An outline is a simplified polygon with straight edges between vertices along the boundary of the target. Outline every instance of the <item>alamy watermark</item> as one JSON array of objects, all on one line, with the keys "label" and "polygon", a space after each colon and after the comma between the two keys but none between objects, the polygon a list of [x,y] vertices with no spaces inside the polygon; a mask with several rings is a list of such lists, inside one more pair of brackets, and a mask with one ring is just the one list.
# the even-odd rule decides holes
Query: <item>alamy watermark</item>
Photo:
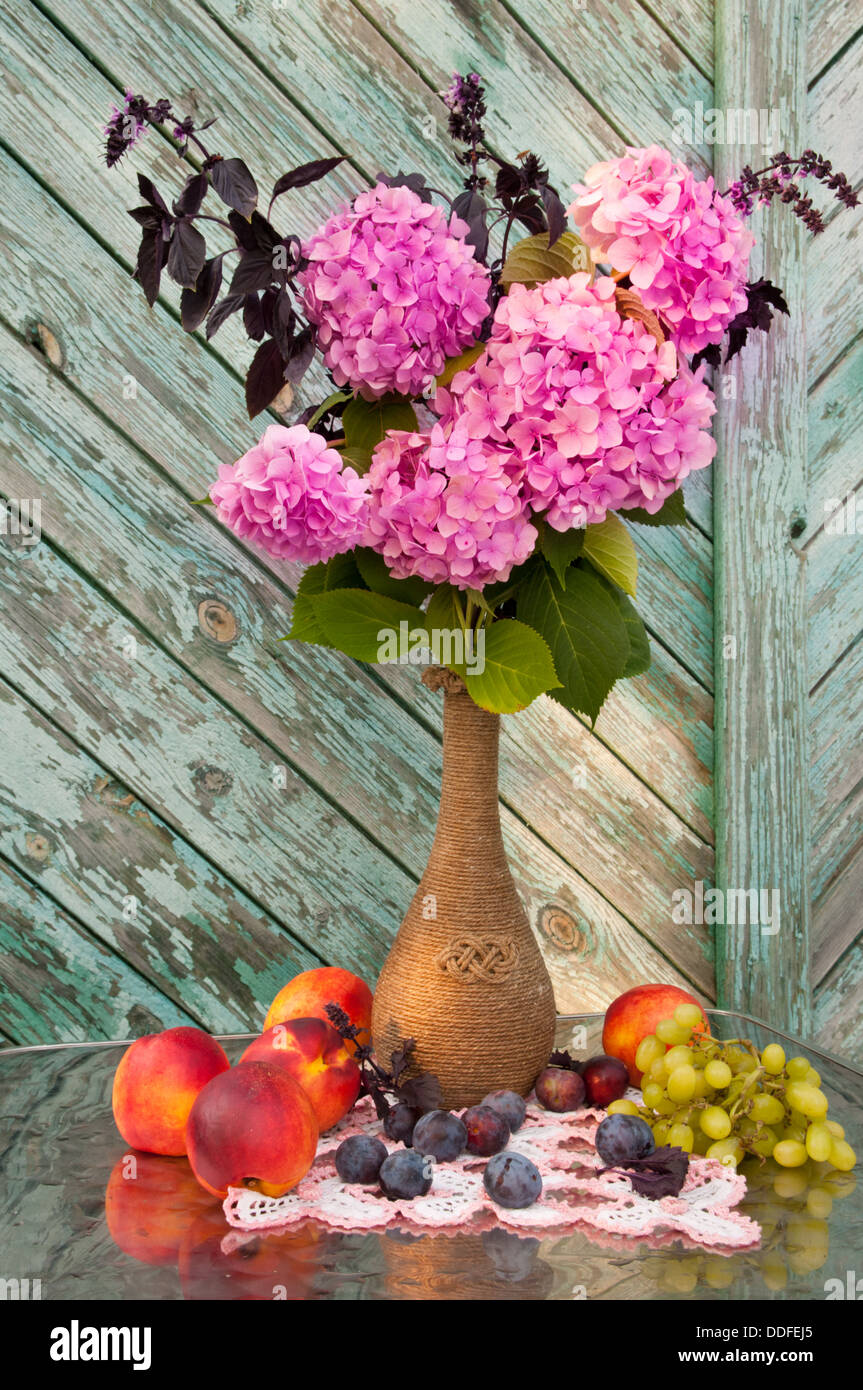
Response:
[{"label": "alamy watermark", "polygon": [[776,935],[780,928],[780,893],[778,889],[706,888],[703,881],[696,880],[692,890],[684,888],[672,892],[672,921],[676,924],[695,925],[760,925],[762,935]]},{"label": "alamy watermark", "polygon": [[4,503],[0,500],[0,534],[20,537],[21,547],[35,546],[41,540],[41,498],[10,498]]},{"label": "alamy watermark", "polygon": [[825,535],[840,535],[863,534],[863,496],[858,497],[850,494],[844,498],[827,498],[824,503],[824,509],[827,519],[824,526]]},{"label": "alamy watermark", "polygon": [[378,649],[376,661],[382,664],[438,665],[448,667],[464,668],[470,675],[481,675],[485,668],[485,630],[464,629],[412,628],[407,620],[402,620],[397,628],[382,628],[377,632]]},{"label": "alamy watermark", "polygon": [[672,113],[672,142],[677,145],[696,146],[705,144],[762,147],[767,150],[779,149],[780,145],[781,113],[779,109],[706,108],[700,100],[690,108],[676,108]]}]

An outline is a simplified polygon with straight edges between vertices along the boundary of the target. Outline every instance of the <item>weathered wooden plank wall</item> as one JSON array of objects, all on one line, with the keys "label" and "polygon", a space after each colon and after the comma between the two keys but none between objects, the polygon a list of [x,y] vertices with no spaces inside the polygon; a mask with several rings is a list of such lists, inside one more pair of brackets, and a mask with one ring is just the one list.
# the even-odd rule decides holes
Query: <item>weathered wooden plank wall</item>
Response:
[{"label": "weathered wooden plank wall", "polygon": [[[209,345],[182,337],[171,287],[150,314],[127,280],[135,254],[134,169],[155,164],[157,183],[176,187],[182,175],[173,149],[152,135],[146,155],[108,174],[100,160],[100,124],[125,85],[219,117],[220,143],[247,156],[264,182],[291,162],[340,151],[347,163],[301,199],[284,198],[284,219],[306,231],[383,166],[415,167],[453,181],[440,90],[453,70],[480,69],[489,84],[489,126],[502,150],[537,146],[564,190],[593,161],[629,142],[671,142],[673,112],[712,104],[713,8],[704,0],[682,6],[487,0],[276,5],[267,0],[125,1],[3,0],[0,118],[4,276],[0,286],[0,387],[3,409],[2,486],[6,497],[42,497],[43,538],[36,548],[2,547],[5,622],[0,639],[7,752],[1,766],[0,868],[7,883],[0,979],[4,1033],[16,1041],[127,1034],[188,1017],[218,1028],[253,1027],[283,977],[318,960],[338,960],[373,978],[430,847],[440,763],[440,707],[403,669],[364,669],[336,655],[281,645],[299,573],[245,550],[190,501],[203,493],[218,461],[234,459],[254,438],[242,411],[240,377],[249,352],[231,324]],[[688,531],[640,530],[641,604],[653,637],[653,671],[615,692],[594,734],[547,700],[506,723],[501,782],[505,834],[517,879],[553,974],[559,1009],[596,1008],[637,978],[677,979],[714,998],[713,948],[707,928],[672,924],[672,892],[713,876],[712,509],[709,474],[687,485]],[[824,427],[812,430],[825,471],[833,467],[848,360],[828,390],[816,389]],[[830,787],[832,742],[816,755],[833,844],[844,855]],[[845,343],[829,295],[829,268],[823,274],[823,341]],[[833,53],[847,50],[848,27],[828,2]],[[58,339],[61,356],[53,365],[38,348],[40,323]],[[824,258],[838,266],[847,248],[830,226]],[[701,144],[680,151],[706,173],[714,150]],[[847,68],[822,53],[825,82]],[[321,375],[304,386],[304,400],[320,397]],[[853,703],[852,664],[841,689]],[[854,613],[836,620],[839,641]]]}]

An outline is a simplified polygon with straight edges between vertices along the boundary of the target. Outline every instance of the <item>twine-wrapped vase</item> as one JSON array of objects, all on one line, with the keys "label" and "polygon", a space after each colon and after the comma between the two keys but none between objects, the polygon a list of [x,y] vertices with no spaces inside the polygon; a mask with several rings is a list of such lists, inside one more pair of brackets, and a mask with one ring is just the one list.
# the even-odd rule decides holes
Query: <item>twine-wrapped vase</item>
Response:
[{"label": "twine-wrapped vase", "polygon": [[422,677],[429,688],[444,690],[443,776],[440,806],[434,842],[428,864],[381,973],[374,996],[372,1028],[375,1051],[386,1059],[402,1039],[416,1038],[416,1068],[438,1075],[447,1109],[478,1103],[491,1090],[506,1088],[527,1094],[553,1048],[555,1009],[551,980],[514,884],[504,850],[498,804],[499,717],[477,707],[456,675],[442,668],[429,668]]}]

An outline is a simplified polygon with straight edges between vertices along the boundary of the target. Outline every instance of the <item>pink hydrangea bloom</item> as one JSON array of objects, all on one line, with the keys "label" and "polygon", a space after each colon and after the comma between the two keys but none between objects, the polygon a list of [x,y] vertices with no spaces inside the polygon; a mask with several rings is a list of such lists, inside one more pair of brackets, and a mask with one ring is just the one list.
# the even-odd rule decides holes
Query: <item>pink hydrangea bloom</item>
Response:
[{"label": "pink hydrangea bloom", "polygon": [[233,465],[220,465],[218,478],[209,491],[220,517],[239,536],[250,539],[277,558],[309,563],[324,561],[359,544],[368,521],[367,483],[352,467],[344,467],[342,458],[321,435],[310,432],[304,425],[284,426],[273,424],[266,429],[259,442]]},{"label": "pink hydrangea bloom", "polygon": [[533,511],[544,514],[554,529],[563,530],[603,521],[609,510],[640,505],[655,510],[690,471],[707,465],[716,448],[706,429],[714,407],[703,377],[680,365],[672,342],[658,343],[642,322],[621,317],[615,306],[613,280],[604,276],[592,284],[585,273],[527,288],[515,285],[499,304],[486,354],[469,370],[456,374],[449,391],[438,391],[434,404],[443,421],[456,424],[467,437],[503,451],[504,467]]},{"label": "pink hydrangea bloom", "polygon": [[424,202],[411,189],[378,184],[328,221],[302,248],[311,265],[300,275],[308,318],[316,325],[325,360],[338,386],[349,385],[370,400],[392,391],[413,396],[426,390],[447,361],[473,342],[488,312],[489,271],[475,259],[472,247],[465,241],[468,225],[456,216],[447,221],[440,206]]},{"label": "pink hydrangea bloom", "polygon": [[370,471],[369,524],[365,542],[382,554],[396,579],[418,575],[433,583],[449,582],[460,588],[478,588],[507,578],[512,568],[528,558],[537,540],[537,529],[530,523],[518,484],[509,472],[510,455],[479,439],[471,439],[463,426],[435,424],[429,432],[390,431],[375,450]]},{"label": "pink hydrangea bloom", "polygon": [[687,167],[658,145],[643,149],[627,148],[625,156],[595,165],[586,173],[584,183],[573,187],[578,197],[568,210],[595,259],[609,262],[616,271],[626,272],[647,307],[661,316],[682,353],[689,355],[721,340],[731,320],[746,306],[747,263],[755,239],[730,201],[715,192],[712,177],[700,182]]}]

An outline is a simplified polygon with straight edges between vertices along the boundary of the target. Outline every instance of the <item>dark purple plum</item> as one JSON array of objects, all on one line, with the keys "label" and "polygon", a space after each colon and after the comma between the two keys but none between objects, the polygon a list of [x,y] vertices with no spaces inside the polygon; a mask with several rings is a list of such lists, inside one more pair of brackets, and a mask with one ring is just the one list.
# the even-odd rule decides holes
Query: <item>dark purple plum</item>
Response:
[{"label": "dark purple plum", "polygon": [[607,1055],[599,1055],[588,1060],[580,1071],[585,1084],[588,1104],[604,1108],[623,1096],[629,1084],[628,1072],[624,1063],[618,1059]]},{"label": "dark purple plum", "polygon": [[622,1114],[614,1114],[605,1118],[598,1126],[594,1141],[598,1154],[606,1165],[619,1166],[631,1160],[648,1156],[655,1149],[655,1141],[649,1125],[640,1117]]},{"label": "dark purple plum", "polygon": [[585,1101],[586,1090],[584,1081],[579,1073],[559,1067],[546,1067],[540,1074],[537,1080],[535,1089],[538,1102],[547,1110],[558,1113],[573,1111],[581,1108]]},{"label": "dark purple plum", "polygon": [[426,1194],[430,1190],[432,1183],[432,1163],[414,1150],[402,1149],[390,1154],[381,1166],[379,1175],[380,1187],[385,1196],[391,1200],[402,1199],[410,1200]]},{"label": "dark purple plum", "polygon": [[344,1183],[372,1184],[378,1181],[380,1169],[388,1154],[386,1147],[379,1138],[368,1135],[353,1135],[342,1141],[335,1153],[335,1164],[338,1175]]},{"label": "dark purple plum", "polygon": [[542,1190],[542,1179],[538,1168],[528,1159],[522,1155],[506,1151],[490,1158],[483,1175],[484,1187],[490,1198],[498,1205],[511,1209],[527,1208],[536,1201]]},{"label": "dark purple plum", "polygon": [[502,1089],[490,1093],[480,1102],[481,1106],[490,1108],[501,1114],[508,1124],[511,1132],[516,1132],[523,1124],[526,1114],[526,1103],[523,1097],[514,1091]]},{"label": "dark purple plum", "polygon": [[413,1133],[413,1147],[420,1154],[430,1157],[439,1162],[449,1162],[459,1157],[464,1151],[467,1145],[467,1130],[462,1120],[453,1113],[443,1110],[433,1110],[423,1115],[416,1123]]},{"label": "dark purple plum", "polygon": [[405,1103],[399,1103],[392,1108],[385,1117],[383,1124],[384,1133],[393,1141],[402,1143],[408,1147],[412,1146],[413,1131],[421,1112]]},{"label": "dark purple plum", "polygon": [[480,1105],[468,1108],[461,1117],[467,1132],[467,1151],[472,1154],[486,1157],[497,1153],[506,1148],[511,1133],[509,1125],[502,1115],[488,1106]]}]

